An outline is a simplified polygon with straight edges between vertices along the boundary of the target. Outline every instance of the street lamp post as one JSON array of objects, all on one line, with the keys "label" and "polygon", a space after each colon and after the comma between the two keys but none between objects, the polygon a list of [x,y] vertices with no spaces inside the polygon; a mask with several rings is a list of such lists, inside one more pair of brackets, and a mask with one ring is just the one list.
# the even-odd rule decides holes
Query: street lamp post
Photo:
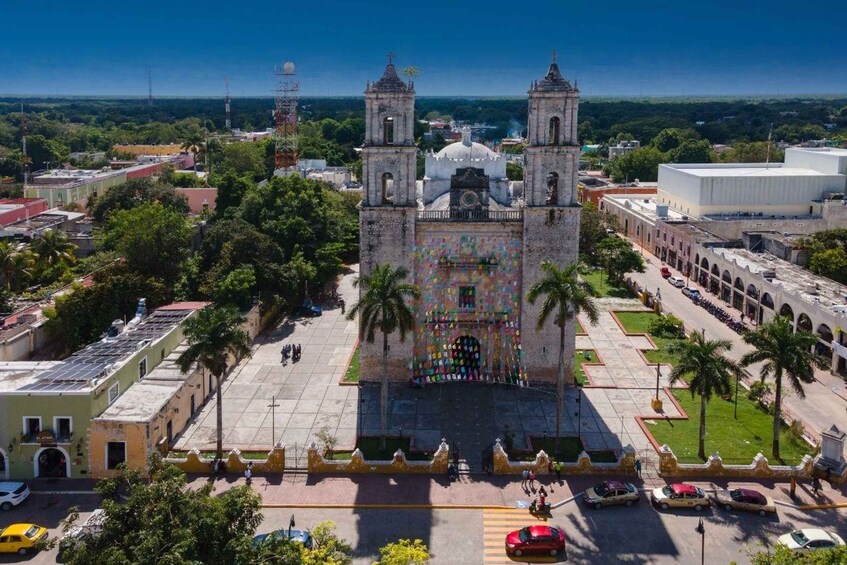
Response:
[{"label": "street lamp post", "polygon": [[275,401],[275,396],[272,396],[272,401],[268,406],[272,411],[272,422],[271,420],[272,428],[272,447],[276,447],[275,428],[275,408],[279,406]]},{"label": "street lamp post", "polygon": [[698,526],[697,526],[696,530],[701,536],[701,565],[705,565],[705,531],[703,519],[699,518]]},{"label": "street lamp post", "polygon": [[656,389],[655,398],[651,402],[652,407],[655,412],[662,412],[663,405],[662,401],[659,397],[660,382],[661,374],[661,363],[658,363],[656,367]]}]

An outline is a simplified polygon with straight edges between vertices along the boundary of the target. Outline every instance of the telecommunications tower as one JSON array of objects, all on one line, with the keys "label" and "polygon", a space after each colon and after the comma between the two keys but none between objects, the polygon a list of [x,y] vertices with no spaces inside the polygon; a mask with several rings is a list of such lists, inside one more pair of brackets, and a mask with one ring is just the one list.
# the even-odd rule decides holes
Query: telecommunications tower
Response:
[{"label": "telecommunications tower", "polygon": [[297,108],[300,91],[300,86],[295,73],[295,65],[290,61],[286,61],[281,69],[277,68],[275,72],[276,77],[274,119],[275,169],[284,169],[295,170],[297,163],[297,131],[298,127]]},{"label": "telecommunications tower", "polygon": [[225,78],[226,91],[225,104],[225,129],[231,129],[231,101],[228,80],[229,79]]}]

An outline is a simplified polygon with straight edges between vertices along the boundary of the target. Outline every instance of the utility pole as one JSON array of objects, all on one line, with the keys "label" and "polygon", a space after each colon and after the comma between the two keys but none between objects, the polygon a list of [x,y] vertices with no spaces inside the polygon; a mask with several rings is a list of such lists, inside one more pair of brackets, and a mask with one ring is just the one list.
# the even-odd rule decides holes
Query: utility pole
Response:
[{"label": "utility pole", "polygon": [[225,78],[226,93],[225,100],[225,128],[229,130],[231,127],[231,101],[228,80],[228,78]]},{"label": "utility pole", "polygon": [[275,401],[275,396],[272,396],[272,402],[267,406],[271,408],[272,412],[272,448],[276,446],[275,429],[275,408],[279,406]]},{"label": "utility pole", "polygon": [[21,102],[21,120],[20,124],[22,143],[22,152],[23,156],[22,161],[22,171],[25,186],[28,182],[28,160],[26,140],[26,126],[24,110],[24,106]]}]

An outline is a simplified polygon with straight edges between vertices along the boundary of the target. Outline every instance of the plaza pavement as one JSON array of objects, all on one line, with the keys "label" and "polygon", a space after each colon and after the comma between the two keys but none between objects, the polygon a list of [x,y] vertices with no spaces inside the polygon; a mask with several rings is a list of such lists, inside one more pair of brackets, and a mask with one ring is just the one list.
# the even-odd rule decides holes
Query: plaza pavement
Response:
[{"label": "plaza pavement", "polygon": [[[303,447],[314,440],[314,433],[325,427],[339,438],[340,447],[352,446],[355,442],[357,423],[358,399],[356,386],[339,386],[357,341],[356,323],[345,319],[339,304],[323,303],[323,315],[312,318],[285,318],[273,329],[261,335],[253,345],[252,354],[235,367],[223,384],[223,442],[226,449],[267,450],[278,441],[302,455]],[[216,433],[216,403],[213,397],[178,439],[175,448],[179,450],[214,448]],[[358,294],[351,285],[359,267],[353,266],[341,280],[338,290],[347,305],[354,303]],[[281,352],[283,344],[302,345],[302,358],[297,362],[282,360]]]},{"label": "plaza pavement", "polygon": [[[357,434],[378,435],[380,430],[378,396],[378,386],[339,385],[355,347],[357,335],[356,323],[343,318],[339,304],[325,304],[322,317],[285,319],[255,342],[251,356],[235,367],[223,384],[224,449],[267,450],[277,441],[287,447],[289,466],[304,466],[306,446],[316,440],[315,434],[325,427],[338,438],[338,449],[353,449]],[[498,438],[513,433],[516,449],[530,449],[529,438],[555,434],[556,419],[555,397],[553,387],[526,388],[501,384],[465,382],[429,385],[420,390],[400,385],[391,388],[389,434],[410,437],[413,450],[434,451],[444,437],[468,464],[471,470],[480,470],[484,451]],[[562,427],[564,435],[579,435],[588,451],[616,450],[631,444],[648,465],[653,457],[651,445],[634,417],[640,415],[653,416],[650,401],[655,393],[655,366],[648,364],[638,350],[653,348],[644,336],[626,336],[609,313],[615,310],[644,310],[636,300],[599,299],[600,322],[592,327],[586,319],[579,319],[588,334],[577,336],[577,349],[594,349],[602,363],[585,367],[593,386],[567,389]],[[215,448],[215,402],[213,398],[177,439],[176,450]],[[348,306],[358,299],[352,282],[359,269],[355,265],[341,279],[338,291]],[[281,349],[285,343],[302,344],[302,359],[297,363],[281,360]],[[667,415],[679,415],[665,391],[660,391]],[[668,370],[664,370],[661,384],[665,387]]]}]

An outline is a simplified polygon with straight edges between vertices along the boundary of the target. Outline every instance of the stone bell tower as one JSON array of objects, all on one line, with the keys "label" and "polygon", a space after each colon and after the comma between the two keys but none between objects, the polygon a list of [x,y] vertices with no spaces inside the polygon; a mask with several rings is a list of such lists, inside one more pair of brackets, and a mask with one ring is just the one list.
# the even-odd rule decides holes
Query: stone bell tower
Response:
[{"label": "stone bell tower", "polygon": [[[522,340],[525,363],[530,380],[555,382],[558,364],[559,344],[559,329],[550,320],[539,333],[536,326],[542,300],[533,305],[526,300],[526,295],[532,285],[543,276],[540,265],[544,260],[551,261],[561,269],[577,261],[578,251],[580,212],[576,190],[580,149],[577,136],[577,116],[579,91],[562,76],[554,57],[544,78],[533,82],[529,91],[528,124],[528,144],[525,150],[526,167],[524,188],[525,192],[525,207],[523,213],[522,301],[521,316]],[[575,344],[575,323],[566,328],[566,363],[570,363],[572,370],[566,372],[573,383],[572,368]]]},{"label": "stone bell tower", "polygon": [[[392,268],[403,266],[410,272],[405,282],[414,283],[414,260],[416,200],[416,149],[414,135],[414,106],[415,96],[414,85],[399,78],[391,56],[382,78],[368,85],[365,92],[366,118],[365,142],[362,152],[363,199],[360,205],[360,275],[368,275],[376,265],[388,263]],[[399,341],[399,332],[390,336],[389,378],[393,380],[407,380],[410,376],[410,365],[413,355],[414,334],[407,336],[404,342]],[[362,379],[378,381],[380,377],[382,353],[381,338],[372,343],[361,342],[360,360]]]}]

